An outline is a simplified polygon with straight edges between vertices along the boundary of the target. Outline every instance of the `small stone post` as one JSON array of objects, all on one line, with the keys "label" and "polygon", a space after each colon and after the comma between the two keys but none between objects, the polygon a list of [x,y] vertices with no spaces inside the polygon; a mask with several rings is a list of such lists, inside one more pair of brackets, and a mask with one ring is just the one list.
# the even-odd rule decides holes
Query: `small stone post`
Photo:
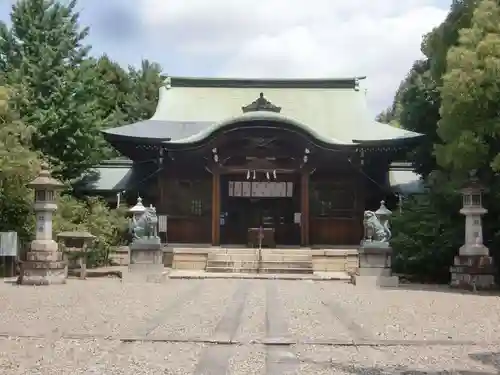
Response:
[{"label": "small stone post", "polygon": [[459,248],[459,255],[454,257],[454,265],[450,268],[451,276],[451,281],[450,285],[453,287],[469,289],[485,289],[494,287],[494,274],[493,259],[489,255],[489,249],[483,244],[482,223],[482,216],[488,212],[482,205],[482,195],[484,188],[473,174],[470,179],[461,191],[463,198],[463,206],[459,213],[465,216],[465,243]]},{"label": "small stone post", "polygon": [[47,165],[43,164],[39,176],[28,185],[30,187],[34,189],[35,198],[34,205],[34,209],[36,217],[36,235],[30,246],[30,250],[27,254],[27,261],[21,263],[19,279],[17,284],[34,285],[65,284],[66,279],[66,273],[65,271],[66,263],[63,259],[63,253],[58,250],[58,244],[52,238],[52,218],[53,212],[57,209],[56,198],[56,191],[63,188],[63,184],[57,180],[51,177]]}]

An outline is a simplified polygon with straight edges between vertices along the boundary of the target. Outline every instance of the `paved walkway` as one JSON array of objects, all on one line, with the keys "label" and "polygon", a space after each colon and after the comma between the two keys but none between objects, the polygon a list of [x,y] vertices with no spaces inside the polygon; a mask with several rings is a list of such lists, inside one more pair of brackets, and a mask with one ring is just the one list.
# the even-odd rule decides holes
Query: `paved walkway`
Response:
[{"label": "paved walkway", "polygon": [[476,374],[496,374],[500,369],[500,298],[493,296],[451,293],[439,288],[434,291],[410,290],[366,290],[341,282],[230,279],[222,280],[168,280],[163,284],[121,282],[115,279],[69,280],[68,285],[45,287],[24,287],[4,283],[0,285],[0,374],[148,374],[232,375],[255,374],[356,374],[435,373],[441,371],[472,371]]}]

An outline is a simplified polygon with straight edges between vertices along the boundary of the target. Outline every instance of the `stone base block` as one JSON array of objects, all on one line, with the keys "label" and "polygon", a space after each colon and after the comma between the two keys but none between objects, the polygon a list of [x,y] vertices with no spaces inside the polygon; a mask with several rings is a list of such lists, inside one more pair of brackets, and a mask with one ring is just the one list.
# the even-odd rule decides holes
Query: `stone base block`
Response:
[{"label": "stone base block", "polygon": [[129,270],[124,279],[129,282],[142,282],[159,283],[164,282],[167,278],[167,273],[163,265],[164,264],[132,264],[128,266]]},{"label": "stone base block", "polygon": [[390,277],[393,271],[389,268],[383,267],[368,267],[366,268],[359,268],[357,272],[357,275],[362,276],[377,276]]},{"label": "stone base block", "polygon": [[30,268],[26,268],[26,264],[21,266],[21,273],[18,278],[17,283],[21,285],[43,285],[66,284],[66,268],[58,269]]},{"label": "stone base block", "polygon": [[396,276],[368,276],[354,275],[352,279],[352,283],[357,286],[368,287],[391,288],[399,286],[399,278]]},{"label": "stone base block", "polygon": [[376,246],[371,247],[369,244],[365,244],[359,248],[359,268],[390,268],[391,262],[392,248],[388,246],[374,247]]},{"label": "stone base block", "polygon": [[459,255],[454,258],[454,265],[450,269],[451,276],[450,287],[459,288],[469,290],[485,290],[495,288],[494,274],[496,273],[493,262],[493,258],[489,256],[473,255],[469,256],[465,255]]},{"label": "stone base block", "polygon": [[460,257],[461,256],[488,256],[489,254],[489,249],[485,246],[482,244],[466,244],[462,246],[461,246],[459,250]]},{"label": "stone base block", "polygon": [[487,290],[496,288],[494,275],[488,274],[477,274],[455,273],[451,273],[451,279],[450,286],[454,288],[462,289],[467,290]]},{"label": "stone base block", "polygon": [[58,250],[58,245],[56,241],[52,240],[33,240],[30,245],[30,250],[33,252],[50,252],[50,253],[59,251]]},{"label": "stone base block", "polygon": [[161,265],[163,268],[163,250],[161,245],[159,242],[155,242],[151,240],[152,241],[142,241],[134,242],[130,247],[130,255],[129,264],[140,264]]},{"label": "stone base block", "polygon": [[161,249],[155,250],[136,250],[130,249],[130,264],[152,264],[156,265],[161,264],[163,267],[163,252]]},{"label": "stone base block", "polygon": [[49,264],[63,261],[63,253],[58,251],[54,252],[38,252],[30,251],[26,253],[27,261],[28,262],[41,262]]}]

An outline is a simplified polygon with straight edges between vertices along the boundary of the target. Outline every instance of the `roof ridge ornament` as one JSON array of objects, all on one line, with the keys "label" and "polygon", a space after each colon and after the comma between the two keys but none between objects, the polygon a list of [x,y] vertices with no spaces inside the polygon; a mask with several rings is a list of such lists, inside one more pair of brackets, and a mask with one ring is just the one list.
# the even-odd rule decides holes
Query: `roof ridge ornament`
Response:
[{"label": "roof ridge ornament", "polygon": [[262,111],[269,111],[277,113],[280,113],[281,109],[282,108],[275,105],[265,98],[263,92],[261,92],[258,98],[251,103],[247,105],[242,107],[242,111],[245,113],[249,112]]}]

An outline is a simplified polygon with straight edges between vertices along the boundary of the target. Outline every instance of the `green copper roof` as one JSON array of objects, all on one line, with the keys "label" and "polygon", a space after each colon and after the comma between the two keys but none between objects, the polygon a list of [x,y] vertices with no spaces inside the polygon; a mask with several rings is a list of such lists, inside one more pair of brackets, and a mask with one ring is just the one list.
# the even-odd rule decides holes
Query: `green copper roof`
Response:
[{"label": "green copper roof", "polygon": [[116,159],[112,160],[106,161],[94,168],[75,184],[75,189],[81,191],[119,191],[126,190],[132,179],[132,161]]},{"label": "green copper roof", "polygon": [[[359,82],[357,78],[313,80],[285,80],[237,79],[169,77],[160,91],[159,101],[155,114],[150,120],[104,131],[107,138],[139,138],[143,141],[160,142],[179,144],[201,141],[217,130],[230,124],[266,120],[288,124],[300,128],[324,143],[344,145],[399,140],[420,137],[420,134],[393,127],[374,121],[368,110],[365,91],[358,87]],[[262,111],[244,113],[243,108],[258,100],[260,95],[280,112]]]}]

